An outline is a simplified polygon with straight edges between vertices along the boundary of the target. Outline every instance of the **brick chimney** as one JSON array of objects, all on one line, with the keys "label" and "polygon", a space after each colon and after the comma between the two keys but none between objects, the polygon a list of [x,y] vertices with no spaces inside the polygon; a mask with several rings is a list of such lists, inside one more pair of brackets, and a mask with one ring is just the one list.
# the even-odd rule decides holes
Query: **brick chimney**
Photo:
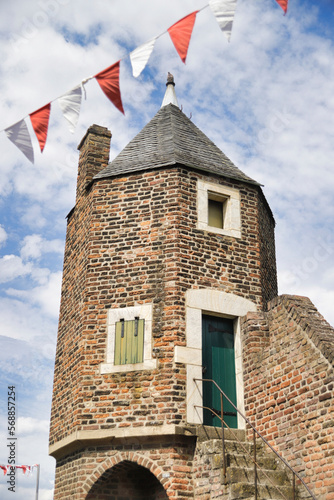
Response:
[{"label": "brick chimney", "polygon": [[107,166],[109,162],[109,157],[111,137],[111,132],[105,127],[104,127],[95,124],[89,127],[85,135],[78,146],[78,150],[80,151],[79,159],[76,200],[83,195],[95,175]]}]

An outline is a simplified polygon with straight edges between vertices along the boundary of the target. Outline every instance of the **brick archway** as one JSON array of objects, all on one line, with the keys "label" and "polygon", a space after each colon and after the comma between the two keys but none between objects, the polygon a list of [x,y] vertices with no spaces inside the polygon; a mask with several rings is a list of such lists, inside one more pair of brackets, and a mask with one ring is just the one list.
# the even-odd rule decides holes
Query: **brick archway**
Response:
[{"label": "brick archway", "polygon": [[168,496],[166,490],[169,482],[168,479],[162,477],[162,470],[153,462],[147,458],[133,453],[119,454],[108,458],[96,468],[92,475],[88,478],[83,486],[85,494],[85,500],[108,500],[109,496],[114,499],[121,498],[132,498],[136,500],[168,500]]}]

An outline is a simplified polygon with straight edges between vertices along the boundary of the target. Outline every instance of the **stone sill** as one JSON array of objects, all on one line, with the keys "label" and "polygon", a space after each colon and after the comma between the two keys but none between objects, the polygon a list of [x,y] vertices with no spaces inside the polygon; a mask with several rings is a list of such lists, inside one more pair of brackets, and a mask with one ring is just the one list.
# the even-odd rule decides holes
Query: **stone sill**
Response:
[{"label": "stone sill", "polygon": [[141,441],[146,438],[170,436],[176,435],[181,436],[197,436],[196,426],[189,426],[167,425],[140,427],[130,427],[105,429],[91,430],[79,430],[74,432],[65,438],[49,446],[49,454],[55,458],[58,459],[68,454],[87,446],[110,444],[115,441],[124,440],[130,440],[133,444],[136,440]]}]

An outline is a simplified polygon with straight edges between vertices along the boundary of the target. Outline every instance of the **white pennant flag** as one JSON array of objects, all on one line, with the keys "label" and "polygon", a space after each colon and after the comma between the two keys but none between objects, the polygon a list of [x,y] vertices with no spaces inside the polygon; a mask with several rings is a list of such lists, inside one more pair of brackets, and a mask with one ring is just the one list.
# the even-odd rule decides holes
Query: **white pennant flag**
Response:
[{"label": "white pennant flag", "polygon": [[82,93],[81,85],[80,85],[58,98],[59,105],[62,111],[64,116],[69,124],[70,132],[74,133],[78,120],[80,112]]},{"label": "white pennant flag", "polygon": [[226,34],[228,41],[230,41],[234,16],[235,13],[237,0],[210,0],[209,3],[210,7],[216,18],[218,23],[221,30]]},{"label": "white pennant flag", "polygon": [[138,77],[145,67],[149,59],[154,47],[157,36],[148,42],[140,46],[130,53],[130,58],[132,66],[133,76]]},{"label": "white pennant flag", "polygon": [[24,120],[22,120],[4,130],[9,140],[15,144],[28,159],[34,164],[34,154],[30,136],[27,126]]}]

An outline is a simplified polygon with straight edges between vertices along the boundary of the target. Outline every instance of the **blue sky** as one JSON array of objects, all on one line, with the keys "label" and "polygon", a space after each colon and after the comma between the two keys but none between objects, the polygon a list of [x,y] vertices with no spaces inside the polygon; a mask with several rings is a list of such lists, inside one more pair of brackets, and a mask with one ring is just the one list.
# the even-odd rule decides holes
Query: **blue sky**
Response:
[{"label": "blue sky", "polygon": [[[139,78],[133,78],[127,53],[164,31],[179,19],[207,3],[199,0],[170,1],[137,0],[128,4],[103,0],[80,0],[80,9],[74,0],[14,0],[0,5],[0,130],[4,129],[118,60],[122,59],[120,81],[125,117],[110,103],[93,79],[86,85],[87,99],[83,101],[76,133],[71,134],[56,102],[52,104],[48,139],[42,155],[29,123],[35,154],[33,166],[1,132],[0,196],[0,463],[7,463],[6,436],[7,386],[15,384],[18,398],[18,430],[17,463],[28,464],[41,463],[40,500],[51,500],[54,475],[54,460],[48,456],[48,431],[61,278],[67,214],[74,205],[78,153],[76,148],[88,127],[94,123],[109,127],[112,133],[111,160],[159,110],[164,94],[167,71],[174,73],[178,101],[187,115],[241,170],[261,183],[277,223],[276,233],[279,292],[309,296],[328,321],[334,325],[333,206],[334,168],[334,11],[331,0],[310,1],[291,0],[287,16],[274,0],[239,0],[231,40],[229,44],[208,7],[197,16],[186,65],[181,62],[167,34],[158,39],[147,68]],[[35,476],[25,477],[20,473],[18,478],[16,498],[34,499]],[[0,473],[0,497],[5,500],[13,498]]]}]

